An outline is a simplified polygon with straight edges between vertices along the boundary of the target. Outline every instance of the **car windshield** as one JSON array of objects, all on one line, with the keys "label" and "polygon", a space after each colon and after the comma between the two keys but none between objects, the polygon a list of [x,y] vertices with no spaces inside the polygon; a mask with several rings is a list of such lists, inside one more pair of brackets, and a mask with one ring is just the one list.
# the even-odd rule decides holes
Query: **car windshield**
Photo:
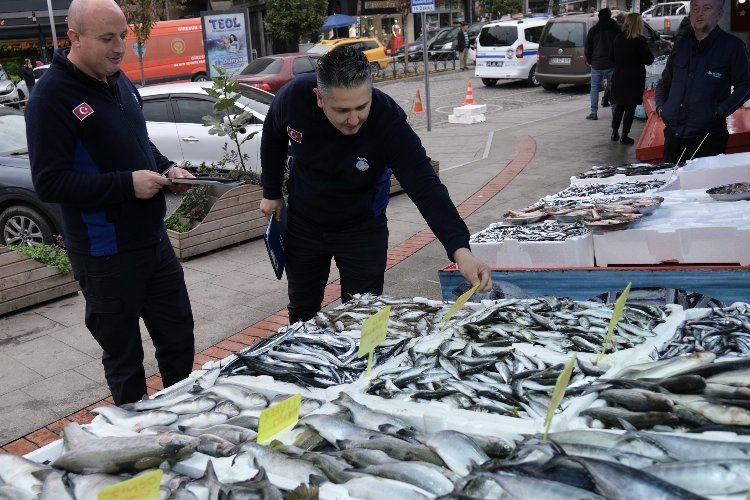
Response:
[{"label": "car windshield", "polygon": [[579,47],[583,47],[584,43],[584,22],[556,22],[547,25],[549,29],[545,33],[541,45],[548,47],[558,47],[562,48]]},{"label": "car windshield", "polygon": [[283,59],[279,58],[262,57],[253,61],[249,64],[241,71],[240,75],[269,74],[279,74],[283,65]]},{"label": "car windshield", "polygon": [[21,114],[12,113],[14,114],[0,114],[0,154],[6,155],[16,153],[24,153],[28,151],[26,136],[26,130],[24,116]]},{"label": "car windshield", "polygon": [[268,115],[268,111],[274,96],[268,93],[248,85],[240,84],[238,92],[241,96],[238,102],[242,105],[264,116]]},{"label": "car windshield", "polygon": [[328,52],[334,45],[335,44],[316,44],[306,51],[309,53],[318,54],[324,54]]},{"label": "car windshield", "polygon": [[503,47],[512,45],[517,40],[518,26],[493,26],[483,28],[479,36],[479,44],[484,47],[497,46]]},{"label": "car windshield", "polygon": [[10,80],[10,79],[5,71],[1,66],[0,68],[0,80]]}]

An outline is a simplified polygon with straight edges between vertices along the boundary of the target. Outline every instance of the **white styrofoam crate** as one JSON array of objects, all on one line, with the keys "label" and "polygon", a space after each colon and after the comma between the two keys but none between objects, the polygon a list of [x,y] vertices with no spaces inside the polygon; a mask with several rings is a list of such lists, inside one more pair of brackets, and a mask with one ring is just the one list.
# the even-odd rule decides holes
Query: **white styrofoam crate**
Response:
[{"label": "white styrofoam crate", "polygon": [[609,265],[628,264],[659,264],[665,262],[678,262],[677,257],[680,252],[680,236],[675,230],[653,229],[626,229],[626,230],[602,232],[593,235],[593,245],[595,262],[597,267],[605,267]]},{"label": "white styrofoam crate", "polygon": [[677,171],[677,180],[672,188],[677,187],[681,189],[707,189],[720,185],[738,182],[750,182],[750,153],[735,153],[695,159]]},{"label": "white styrofoam crate", "polygon": [[561,241],[542,241],[536,242],[528,241],[506,240],[495,243],[470,243],[472,253],[478,258],[486,263],[492,268],[546,268],[569,267],[594,267],[594,249],[592,235],[588,234]]},{"label": "white styrofoam crate", "polygon": [[711,264],[738,263],[743,266],[750,265],[750,229],[744,228],[701,227],[703,228],[687,228],[679,230],[680,250],[680,263],[702,263]]}]

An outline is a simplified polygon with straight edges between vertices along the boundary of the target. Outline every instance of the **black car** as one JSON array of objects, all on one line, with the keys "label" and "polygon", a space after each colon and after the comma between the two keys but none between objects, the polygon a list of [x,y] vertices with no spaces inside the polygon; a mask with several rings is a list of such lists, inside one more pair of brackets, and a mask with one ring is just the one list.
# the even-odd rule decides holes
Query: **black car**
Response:
[{"label": "black car", "polygon": [[[423,39],[421,34],[415,41],[405,45],[403,45],[396,50],[396,58],[403,59],[405,51],[408,55],[408,61],[419,61],[423,59]],[[439,30],[429,30],[427,33],[427,43],[428,47],[435,37],[439,32]]]},{"label": "black car", "polygon": [[42,244],[51,244],[55,242],[54,236],[62,233],[62,215],[58,205],[42,202],[36,194],[32,183],[25,129],[25,121],[22,113],[7,107],[0,107],[0,244],[34,246]]},{"label": "black car", "polygon": [[446,60],[453,59],[455,55],[455,44],[460,27],[447,27],[441,29],[438,33],[428,45],[428,50],[429,58],[435,60]]}]

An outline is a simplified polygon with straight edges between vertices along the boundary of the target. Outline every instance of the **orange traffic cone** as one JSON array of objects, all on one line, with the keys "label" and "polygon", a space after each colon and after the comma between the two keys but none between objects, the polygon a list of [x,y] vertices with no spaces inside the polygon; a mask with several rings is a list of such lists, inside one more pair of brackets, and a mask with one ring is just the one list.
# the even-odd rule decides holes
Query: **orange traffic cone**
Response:
[{"label": "orange traffic cone", "polygon": [[475,103],[473,96],[473,91],[472,82],[468,81],[467,91],[464,103],[463,106],[470,105],[474,105]]},{"label": "orange traffic cone", "polygon": [[421,99],[420,92],[421,91],[417,90],[415,100],[412,111],[414,113],[424,113],[425,111],[422,104]]}]

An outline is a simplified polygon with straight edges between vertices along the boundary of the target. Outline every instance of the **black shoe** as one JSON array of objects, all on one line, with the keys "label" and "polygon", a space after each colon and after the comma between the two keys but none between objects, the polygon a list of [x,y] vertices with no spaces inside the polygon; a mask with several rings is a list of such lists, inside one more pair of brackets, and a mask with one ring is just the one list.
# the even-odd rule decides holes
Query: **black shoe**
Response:
[{"label": "black shoe", "polygon": [[596,113],[592,113],[588,115],[587,114],[586,119],[591,120],[598,120],[597,114]]},{"label": "black shoe", "polygon": [[614,130],[612,133],[611,137],[611,141],[618,141],[620,138],[619,134],[617,130]]},{"label": "black shoe", "polygon": [[631,138],[624,134],[620,140],[620,142],[623,144],[629,145],[634,144],[635,140]]},{"label": "black shoe", "polygon": [[610,107],[610,102],[608,101],[602,101],[601,103],[601,107],[607,108],[605,107]]}]

